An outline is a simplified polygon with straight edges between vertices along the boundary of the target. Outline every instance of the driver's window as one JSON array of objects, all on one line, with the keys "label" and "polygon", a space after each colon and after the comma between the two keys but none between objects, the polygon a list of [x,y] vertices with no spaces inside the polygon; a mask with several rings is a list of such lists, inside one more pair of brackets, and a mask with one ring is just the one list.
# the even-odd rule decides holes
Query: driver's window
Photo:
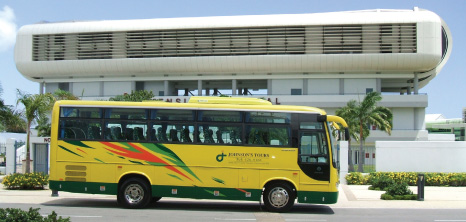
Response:
[{"label": "driver's window", "polygon": [[300,163],[328,163],[328,150],[327,141],[323,132],[304,132],[306,133],[301,133],[300,138]]}]

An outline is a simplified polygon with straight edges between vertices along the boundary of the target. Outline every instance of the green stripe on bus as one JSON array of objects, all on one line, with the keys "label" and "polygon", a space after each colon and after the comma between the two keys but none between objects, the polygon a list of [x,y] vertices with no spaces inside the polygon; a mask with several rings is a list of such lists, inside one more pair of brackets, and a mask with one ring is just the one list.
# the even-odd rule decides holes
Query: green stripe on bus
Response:
[{"label": "green stripe on bus", "polygon": [[339,192],[329,192],[309,191],[299,191],[297,192],[298,196],[298,202],[301,203],[306,203],[325,204],[332,204],[337,202],[338,198]]},{"label": "green stripe on bus", "polygon": [[[230,188],[200,187],[170,186],[152,185],[152,196],[163,197],[185,198],[204,199],[238,200],[258,201],[262,194],[262,189]],[[53,190],[79,193],[100,194],[115,195],[117,194],[118,184],[114,183],[83,182],[70,181],[50,181],[49,189]]]}]

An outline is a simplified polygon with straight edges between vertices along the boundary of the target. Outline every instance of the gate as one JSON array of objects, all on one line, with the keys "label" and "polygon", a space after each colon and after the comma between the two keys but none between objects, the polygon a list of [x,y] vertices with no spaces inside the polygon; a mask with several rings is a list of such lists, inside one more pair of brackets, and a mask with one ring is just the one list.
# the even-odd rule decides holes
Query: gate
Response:
[{"label": "gate", "polygon": [[34,144],[34,151],[35,149],[34,156],[34,172],[41,172],[45,174],[48,174],[48,144]]}]

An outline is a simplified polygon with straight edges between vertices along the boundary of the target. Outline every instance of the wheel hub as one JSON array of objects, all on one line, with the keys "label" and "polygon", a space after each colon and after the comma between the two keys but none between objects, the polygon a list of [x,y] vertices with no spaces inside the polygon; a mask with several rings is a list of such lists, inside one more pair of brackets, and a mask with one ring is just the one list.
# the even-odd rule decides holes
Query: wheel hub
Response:
[{"label": "wheel hub", "polygon": [[140,185],[136,184],[132,184],[128,186],[125,191],[125,198],[131,203],[137,203],[141,201],[143,199],[144,195],[144,191],[142,187]]},{"label": "wheel hub", "polygon": [[280,187],[275,187],[270,193],[269,198],[270,204],[274,206],[275,207],[283,207],[287,204],[289,200],[289,196],[288,192],[284,189]]}]

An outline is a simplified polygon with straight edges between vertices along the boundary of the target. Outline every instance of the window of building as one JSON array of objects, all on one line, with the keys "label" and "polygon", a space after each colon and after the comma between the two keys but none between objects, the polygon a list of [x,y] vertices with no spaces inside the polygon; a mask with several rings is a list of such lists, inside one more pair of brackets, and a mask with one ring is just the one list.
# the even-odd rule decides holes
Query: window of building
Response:
[{"label": "window of building", "polygon": [[302,89],[291,89],[291,95],[302,95]]}]

